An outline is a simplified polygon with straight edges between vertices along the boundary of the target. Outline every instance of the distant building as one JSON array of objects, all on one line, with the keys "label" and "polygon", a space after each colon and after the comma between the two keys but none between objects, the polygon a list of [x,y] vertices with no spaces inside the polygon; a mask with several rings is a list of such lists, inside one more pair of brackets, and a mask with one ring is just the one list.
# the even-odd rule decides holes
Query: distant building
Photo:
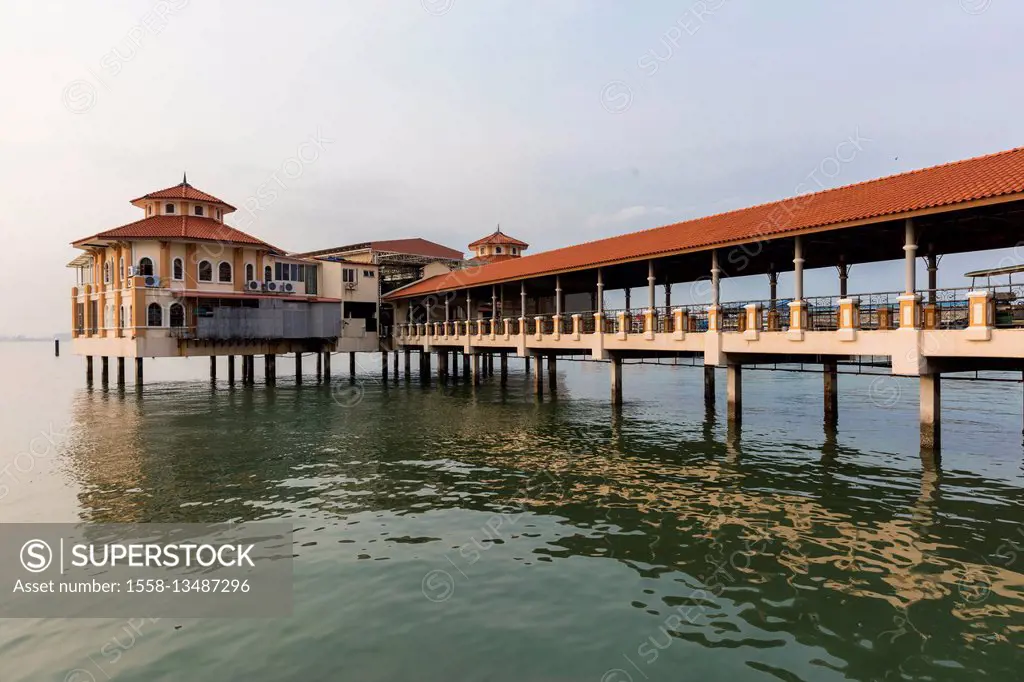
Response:
[{"label": "distant building", "polygon": [[469,244],[469,249],[474,253],[474,257],[468,262],[472,263],[488,263],[517,258],[521,257],[523,252],[529,248],[529,244],[502,233],[499,225],[495,232],[483,238]]},{"label": "distant building", "polygon": [[76,271],[77,281],[72,290],[72,340],[74,353],[87,356],[146,357],[245,355],[334,350],[377,351],[378,267],[372,263],[353,263],[296,256],[225,224],[224,217],[237,209],[226,202],[184,182],[140,197],[130,202],[145,213],[141,220],[74,241],[73,246],[83,252],[68,265]]}]

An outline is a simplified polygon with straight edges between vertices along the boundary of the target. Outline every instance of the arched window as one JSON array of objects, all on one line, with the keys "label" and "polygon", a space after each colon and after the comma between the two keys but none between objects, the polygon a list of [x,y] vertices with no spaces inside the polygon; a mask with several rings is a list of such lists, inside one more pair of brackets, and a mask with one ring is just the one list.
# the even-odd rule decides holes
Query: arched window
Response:
[{"label": "arched window", "polygon": [[151,204],[150,203],[147,207],[147,215],[152,215],[153,211],[153,205]]},{"label": "arched window", "polygon": [[264,269],[264,282],[268,282],[272,281],[273,277],[273,270],[271,266],[267,265]]},{"label": "arched window", "polygon": [[104,270],[103,268],[104,276],[104,283],[110,284],[111,280],[111,263],[109,260],[104,263]]},{"label": "arched window", "polygon": [[121,274],[121,279],[124,280],[127,276],[125,268],[125,262],[122,256],[119,263],[119,267]]},{"label": "arched window", "polygon": [[168,203],[166,204],[165,205],[165,214],[174,214],[175,212],[175,207],[173,203]]},{"label": "arched window", "polygon": [[118,327],[123,329],[125,325],[125,309],[122,305],[119,310]]},{"label": "arched window", "polygon": [[247,264],[245,267],[245,278],[246,282],[255,280],[254,269],[253,264]]},{"label": "arched window", "polygon": [[153,261],[147,257],[143,257],[139,262],[139,274],[143,276],[154,276],[154,270]]},{"label": "arched window", "polygon": [[184,278],[183,260],[180,258],[175,258],[173,262],[173,280],[183,280]]},{"label": "arched window", "polygon": [[495,249],[495,253],[497,254],[501,254],[502,252],[502,247],[500,246],[496,246]]},{"label": "arched window", "polygon": [[202,282],[213,282],[213,277],[212,264],[208,261],[204,260],[199,263],[198,270],[198,279]]},{"label": "arched window", "polygon": [[170,327],[175,328],[185,327],[185,314],[184,307],[178,303],[173,303],[170,308],[169,315]]},{"label": "arched window", "polygon": [[232,280],[232,267],[230,263],[226,262],[220,262],[218,270],[218,280],[222,283],[230,283]]},{"label": "arched window", "polygon": [[159,327],[163,325],[162,314],[162,307],[157,303],[151,303],[148,308],[147,323],[149,327]]},{"label": "arched window", "polygon": [[512,255],[517,255],[517,247],[512,247]]}]

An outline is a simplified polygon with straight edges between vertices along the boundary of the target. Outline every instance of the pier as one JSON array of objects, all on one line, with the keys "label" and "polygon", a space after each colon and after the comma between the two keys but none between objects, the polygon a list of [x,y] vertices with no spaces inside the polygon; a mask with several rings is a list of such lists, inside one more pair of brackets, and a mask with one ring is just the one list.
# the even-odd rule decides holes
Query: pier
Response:
[{"label": "pier", "polygon": [[[820,366],[825,419],[838,419],[839,366],[867,364],[919,380],[921,447],[938,450],[941,442],[941,378],[944,373],[1024,369],[1024,284],[991,284],[991,275],[1016,273],[1015,265],[980,273],[983,281],[970,288],[939,288],[939,261],[944,254],[1016,248],[1024,231],[1024,148],[690,221],[432,277],[384,296],[395,308],[394,347],[419,351],[428,369],[430,353],[462,352],[476,379],[481,356],[512,353],[535,363],[534,391],[544,394],[543,364],[553,370],[558,357],[575,356],[610,363],[610,403],[623,403],[623,363],[661,358],[683,359],[705,367],[705,397],[713,408],[715,368],[726,369],[728,419],[742,419],[742,369],[790,363]],[[903,290],[879,292],[850,274],[853,265],[894,260],[903,271]],[[764,275],[766,295],[760,300],[725,301],[720,295],[723,278]],[[805,271],[833,267],[838,275],[839,296],[818,296],[804,290]],[[707,302],[672,305],[672,289],[679,284],[706,296]],[[612,290],[624,290],[624,309],[605,309],[605,296]],[[629,305],[633,289],[646,290],[646,307]],[[779,292],[779,273],[790,272],[792,290]],[[927,285],[918,286],[919,259],[927,270]]]}]

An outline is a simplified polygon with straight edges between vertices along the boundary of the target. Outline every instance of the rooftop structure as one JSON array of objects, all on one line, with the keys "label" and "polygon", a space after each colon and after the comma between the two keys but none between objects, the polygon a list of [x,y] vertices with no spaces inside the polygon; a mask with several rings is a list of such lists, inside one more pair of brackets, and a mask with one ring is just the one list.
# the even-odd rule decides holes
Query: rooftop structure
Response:
[{"label": "rooftop structure", "polygon": [[500,261],[520,258],[529,245],[522,241],[501,233],[500,224],[495,232],[468,245],[469,249],[475,254],[470,263],[491,263]]}]

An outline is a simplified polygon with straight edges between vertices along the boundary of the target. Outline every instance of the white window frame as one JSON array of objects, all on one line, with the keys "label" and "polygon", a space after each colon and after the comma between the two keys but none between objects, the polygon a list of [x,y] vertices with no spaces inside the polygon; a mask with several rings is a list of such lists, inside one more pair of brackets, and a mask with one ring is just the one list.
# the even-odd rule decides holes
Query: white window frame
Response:
[{"label": "white window frame", "polygon": [[[212,262],[205,259],[200,261],[197,267],[197,281],[207,283],[215,283],[214,275],[215,275]],[[210,279],[202,279],[202,267],[204,263],[208,264],[210,267]]]}]

